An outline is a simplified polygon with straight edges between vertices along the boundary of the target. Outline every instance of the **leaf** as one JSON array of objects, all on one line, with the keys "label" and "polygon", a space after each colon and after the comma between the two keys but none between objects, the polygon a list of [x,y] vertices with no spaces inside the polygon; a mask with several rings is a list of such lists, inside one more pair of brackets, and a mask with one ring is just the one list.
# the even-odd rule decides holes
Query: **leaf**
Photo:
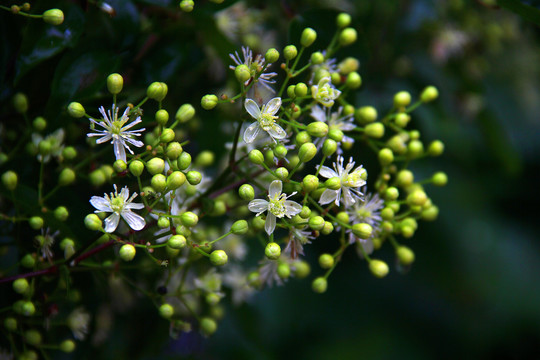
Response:
[{"label": "leaf", "polygon": [[502,7],[515,13],[520,16],[524,19],[532,22],[540,26],[540,10],[534,7],[524,4],[517,0],[497,0],[497,4]]}]

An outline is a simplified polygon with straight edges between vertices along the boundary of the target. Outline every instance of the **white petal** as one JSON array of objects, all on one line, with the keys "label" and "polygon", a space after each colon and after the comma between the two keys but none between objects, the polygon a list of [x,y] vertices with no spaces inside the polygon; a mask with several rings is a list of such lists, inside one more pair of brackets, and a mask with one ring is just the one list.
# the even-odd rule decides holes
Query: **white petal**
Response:
[{"label": "white petal", "polygon": [[[342,187],[341,189],[342,191],[342,195],[344,202],[345,207],[347,208],[352,205],[356,202],[354,198],[351,194],[351,190],[346,187]],[[340,203],[336,204],[339,205],[339,204]]]},{"label": "white petal", "polygon": [[269,212],[267,215],[267,217],[265,223],[265,230],[268,235],[272,234],[275,228],[276,224],[276,218],[273,214]]},{"label": "white petal", "polygon": [[272,138],[277,139],[282,139],[286,137],[287,135],[286,133],[279,125],[275,124],[268,130],[268,132]]},{"label": "white petal", "polygon": [[287,199],[284,203],[284,204],[286,211],[286,215],[289,217],[295,216],[296,215],[302,211],[302,206],[296,202],[288,200]]},{"label": "white petal", "polygon": [[142,203],[128,203],[130,204],[126,204],[125,207],[127,209],[142,209],[146,206]]},{"label": "white petal", "polygon": [[122,160],[127,163],[126,156],[123,141],[115,139],[113,141],[115,157],[116,157],[116,160]]},{"label": "white petal", "polygon": [[335,200],[337,198],[339,190],[336,190],[326,189],[322,194],[319,200],[319,203],[323,205],[328,204]]},{"label": "white petal", "polygon": [[321,166],[319,172],[320,175],[326,178],[338,177],[338,175],[335,171],[330,168],[325,166]]},{"label": "white petal", "polygon": [[266,104],[264,111],[264,113],[270,114],[273,115],[279,110],[282,102],[281,98],[277,97],[272,99]]},{"label": "white petal", "polygon": [[112,139],[112,136],[109,134],[105,132],[104,132],[100,134],[96,133],[90,133],[86,136],[90,137],[97,136],[103,136],[95,141],[97,142],[95,143],[100,144],[106,142],[107,142]]},{"label": "white petal", "polygon": [[115,231],[118,225],[120,217],[117,213],[113,213],[113,214],[106,218],[105,221],[105,232],[111,233]]},{"label": "white petal", "polygon": [[261,129],[259,125],[258,121],[256,121],[251,124],[245,131],[243,137],[244,138],[244,142],[248,143],[248,144],[253,142],[259,133]]},{"label": "white petal", "polygon": [[248,205],[248,209],[253,212],[260,213],[266,211],[268,208],[268,201],[261,199],[257,199],[250,201],[250,203]]},{"label": "white petal", "polygon": [[120,194],[118,196],[123,198],[125,202],[126,201],[127,201],[129,197],[129,189],[125,185],[121,190]]},{"label": "white petal", "polygon": [[145,144],[141,141],[137,140],[127,137],[124,136],[123,139],[128,142],[132,144],[137,147],[141,147]]},{"label": "white petal", "polygon": [[326,120],[326,113],[320,106],[316,105],[312,108],[310,116],[314,118],[314,119],[318,121],[325,122]]},{"label": "white petal", "polygon": [[260,116],[261,111],[255,101],[251,99],[246,99],[245,102],[245,106],[246,110],[254,119],[258,119]]},{"label": "white petal", "polygon": [[145,221],[143,217],[131,211],[127,210],[128,211],[123,211],[121,214],[124,219],[132,229],[137,231],[143,229],[145,225]]},{"label": "white petal", "polygon": [[275,197],[280,195],[282,191],[282,182],[279,180],[275,180],[270,184],[269,191],[269,197],[272,199],[276,198]]},{"label": "white petal", "polygon": [[95,207],[98,210],[104,212],[112,212],[112,210],[110,207],[109,201],[102,197],[97,196],[93,196],[90,200],[91,205]]}]

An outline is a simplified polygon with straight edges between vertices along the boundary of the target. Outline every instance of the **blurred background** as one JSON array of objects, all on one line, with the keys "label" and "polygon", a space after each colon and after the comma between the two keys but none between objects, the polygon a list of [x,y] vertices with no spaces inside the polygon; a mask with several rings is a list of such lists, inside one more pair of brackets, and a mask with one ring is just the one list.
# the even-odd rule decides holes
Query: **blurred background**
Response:
[{"label": "blurred background", "polygon": [[[53,129],[70,120],[64,109],[70,101],[79,101],[89,108],[110,101],[104,84],[108,73],[121,72],[133,98],[140,97],[151,81],[165,81],[170,86],[165,107],[187,102],[198,104],[202,95],[225,88],[230,53],[247,44],[258,52],[296,42],[302,29],[308,25],[318,31],[317,44],[326,45],[335,31],[335,16],[342,11],[350,12],[359,35],[356,43],[337,54],[340,58],[351,55],[360,59],[363,84],[354,106],[373,105],[382,113],[389,109],[394,92],[406,90],[417,96],[427,84],[439,88],[440,99],[413,112],[412,121],[425,141],[440,139],[446,144],[444,156],[416,162],[414,171],[427,177],[439,170],[447,172],[450,181],[445,188],[429,188],[429,195],[441,210],[438,221],[423,224],[408,244],[416,252],[416,261],[408,273],[399,272],[392,265],[390,274],[382,280],[374,278],[353,250],[348,252],[329,280],[329,290],[323,295],[312,293],[310,281],[290,280],[285,286],[264,290],[239,308],[229,305],[215,335],[207,339],[191,332],[171,341],[150,304],[140,304],[143,310],[118,316],[108,339],[95,346],[89,343],[80,347],[76,358],[144,358],[264,359],[283,358],[308,359],[426,359],[441,358],[488,359],[540,359],[540,252],[538,218],[540,152],[540,36],[538,25],[493,1],[444,0],[378,1],[226,1],[221,4],[196,0],[194,12],[185,14],[167,0],[125,1],[109,1],[116,14],[105,11],[100,1],[59,1],[54,4],[65,12],[65,23],[59,27],[46,27],[43,23],[1,12],[0,101],[5,105],[17,90],[26,92],[33,106],[42,110]],[[219,153],[224,145],[208,134],[223,123],[215,112],[199,112],[200,123],[189,128],[191,152],[209,148]],[[528,7],[533,19],[540,2],[503,1]],[[49,1],[36,1],[33,10],[51,8]],[[387,245],[379,257],[391,261],[392,249]],[[315,252],[305,254],[317,275]],[[2,104],[2,122],[7,121],[12,111]],[[314,242],[313,247],[324,249],[326,244]]]}]

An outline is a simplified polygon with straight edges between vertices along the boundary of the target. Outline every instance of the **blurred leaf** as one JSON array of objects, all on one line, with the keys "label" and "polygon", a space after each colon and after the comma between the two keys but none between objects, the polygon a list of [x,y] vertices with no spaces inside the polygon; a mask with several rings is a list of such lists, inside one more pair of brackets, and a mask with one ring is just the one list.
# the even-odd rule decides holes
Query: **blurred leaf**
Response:
[{"label": "blurred leaf", "polygon": [[524,4],[517,0],[497,0],[498,5],[507,9],[515,13],[520,16],[524,19],[532,22],[540,26],[540,10],[528,5]]}]

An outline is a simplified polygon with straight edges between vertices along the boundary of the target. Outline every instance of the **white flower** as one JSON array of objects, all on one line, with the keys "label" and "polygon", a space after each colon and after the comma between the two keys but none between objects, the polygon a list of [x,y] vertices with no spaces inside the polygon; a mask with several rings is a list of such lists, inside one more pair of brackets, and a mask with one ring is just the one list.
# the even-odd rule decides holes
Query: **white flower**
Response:
[{"label": "white flower", "polygon": [[[351,223],[366,223],[372,226],[373,229],[372,234],[368,239],[361,239],[356,237],[352,231],[348,230],[349,236],[349,241],[351,244],[356,242],[360,245],[357,246],[362,246],[365,253],[370,254],[373,252],[373,243],[372,239],[378,235],[380,231],[380,225],[382,221],[380,213],[381,210],[384,206],[384,202],[377,194],[368,193],[365,198],[365,201],[361,203],[357,201],[347,212],[350,217]],[[361,254],[363,253],[358,248],[358,253]],[[361,190],[365,193],[365,187]]]},{"label": "white flower", "polygon": [[140,136],[145,129],[131,130],[127,130],[142,121],[139,115],[133,122],[129,123],[129,119],[128,114],[131,108],[127,107],[120,119],[118,116],[118,108],[113,103],[112,111],[106,113],[104,107],[100,107],[99,110],[103,117],[103,121],[99,121],[91,118],[89,119],[92,123],[102,127],[106,130],[95,130],[94,128],[95,133],[88,133],[87,137],[102,136],[96,142],[100,144],[110,140],[114,147],[114,151],[116,160],[122,160],[126,162],[126,158],[125,147],[132,155],[133,153],[127,143],[129,143],[137,147],[141,147],[145,144],[141,141],[130,138],[133,136]]},{"label": "white flower", "polygon": [[63,128],[61,128],[50,134],[44,138],[40,134],[34,133],[32,135],[32,143],[38,148],[41,141],[47,141],[50,145],[50,149],[49,153],[44,156],[38,153],[37,157],[39,161],[47,163],[50,159],[52,155],[58,159],[61,155],[64,148],[63,141],[64,141],[65,133]]},{"label": "white flower", "polygon": [[41,250],[43,257],[51,260],[53,256],[53,252],[52,252],[51,248],[55,241],[55,237],[61,232],[57,230],[55,233],[50,234],[50,229],[49,227],[44,231],[42,227],[41,231],[41,235],[36,236],[36,243]]},{"label": "white flower", "polygon": [[[242,51],[244,60],[242,60],[237,52],[229,55],[236,65],[246,65],[249,69],[251,74],[251,78],[245,81],[244,85],[246,86],[259,74],[257,79],[254,81],[258,81],[255,85],[260,84],[273,93],[275,92],[270,85],[276,82],[272,78],[278,75],[274,72],[266,73],[264,72],[260,73],[264,68],[265,64],[265,60],[263,56],[259,54],[253,58],[252,50],[248,47],[242,47]],[[235,70],[236,67],[230,64],[229,69]],[[267,68],[271,66],[270,62],[267,66]]]},{"label": "white flower", "polygon": [[72,313],[68,316],[67,323],[68,327],[72,330],[75,338],[80,340],[84,340],[88,332],[88,326],[90,319],[90,315],[81,307],[80,307],[70,312]]},{"label": "white flower", "polygon": [[269,194],[268,196],[270,201],[259,199],[252,200],[248,205],[249,210],[257,213],[257,216],[268,210],[268,212],[265,223],[265,230],[268,235],[272,234],[276,225],[276,217],[281,218],[285,216],[289,218],[296,215],[301,212],[302,206],[294,201],[286,200],[297,193],[295,192],[288,196],[286,194],[282,194],[282,182],[279,180],[274,180],[270,185],[269,190]]},{"label": "white flower", "polygon": [[348,207],[356,202],[355,197],[360,199],[363,194],[358,188],[366,184],[366,181],[362,178],[366,172],[362,165],[359,166],[351,172],[354,166],[354,162],[350,157],[349,162],[345,168],[343,166],[343,156],[337,156],[337,162],[333,163],[334,170],[331,169],[325,166],[320,167],[320,175],[329,179],[337,176],[340,180],[341,185],[338,190],[325,189],[318,202],[323,205],[328,204],[334,201],[336,205],[340,205],[341,196],[343,198],[345,207]]},{"label": "white flower", "polygon": [[[353,114],[342,116],[341,115],[343,108],[339,107],[337,112],[330,112],[330,108],[326,108],[326,112],[320,105],[314,105],[311,110],[311,115],[315,120],[327,123],[329,127],[329,130],[337,129],[343,132],[350,131],[354,130],[356,127],[353,122]],[[337,153],[339,156],[343,151],[341,148],[341,143],[354,143],[354,139],[345,135],[344,135],[341,141],[336,144],[338,144]],[[324,142],[324,138],[319,138],[314,141],[318,148],[322,147]]]},{"label": "white flower", "polygon": [[247,111],[256,121],[251,124],[246,130],[243,137],[245,142],[249,143],[253,142],[260,133],[261,129],[267,132],[274,141],[285,138],[287,134],[276,122],[277,116],[275,116],[276,112],[280,109],[281,103],[281,98],[277,97],[272,99],[260,109],[256,102],[251,99],[246,99],[245,104],[244,104]]},{"label": "white flower", "polygon": [[125,220],[132,229],[137,231],[143,229],[145,225],[145,221],[143,217],[131,211],[133,209],[140,209],[144,208],[144,204],[138,203],[132,203],[133,199],[138,195],[135,192],[129,199],[129,191],[127,187],[124,187],[118,195],[116,185],[114,185],[115,192],[110,194],[110,196],[104,193],[104,197],[94,196],[90,199],[90,203],[97,209],[95,212],[110,212],[114,213],[105,219],[105,232],[112,233],[117,227],[119,222],[120,216]]},{"label": "white flower", "polygon": [[333,106],[335,100],[340,96],[341,92],[332,86],[330,77],[324,77],[319,81],[318,85],[313,85],[311,88],[313,98],[324,106],[329,107]]}]

